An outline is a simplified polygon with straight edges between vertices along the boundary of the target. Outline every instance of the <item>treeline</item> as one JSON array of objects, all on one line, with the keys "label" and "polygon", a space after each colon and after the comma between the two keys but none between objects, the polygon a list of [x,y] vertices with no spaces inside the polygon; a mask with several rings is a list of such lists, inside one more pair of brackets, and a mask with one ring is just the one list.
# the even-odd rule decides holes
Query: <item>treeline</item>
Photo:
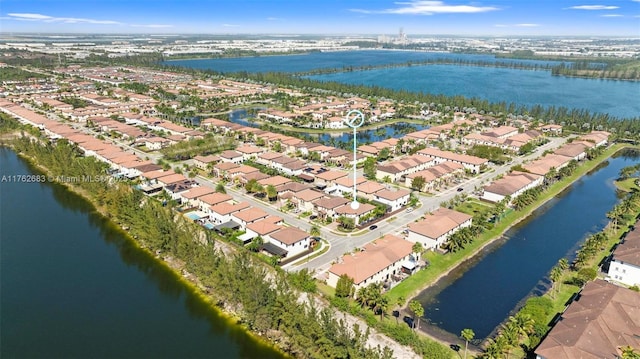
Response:
[{"label": "treeline", "polygon": [[170,160],[176,160],[176,161],[189,159],[199,155],[207,155],[220,153],[225,150],[236,149],[236,144],[232,137],[216,136],[207,135],[207,137],[200,139],[193,139],[186,141],[181,141],[175,144],[160,150],[164,157]]},{"label": "treeline", "polygon": [[363,71],[384,68],[391,68],[417,66],[440,64],[451,65],[489,67],[536,70],[551,70],[554,66],[548,64],[528,63],[513,61],[506,62],[500,61],[492,61],[472,60],[461,58],[436,58],[417,61],[410,61],[402,63],[383,64],[377,65],[351,66],[345,66],[341,68],[333,68],[315,69],[310,71],[293,74],[297,76],[319,75],[344,72]]},{"label": "treeline", "polygon": [[11,67],[4,67],[0,72],[0,82],[23,81],[34,79],[44,79],[51,77],[42,74],[23,70],[19,68]]},{"label": "treeline", "polygon": [[[273,72],[259,73],[240,72],[228,75],[239,80],[246,80],[298,88],[305,90],[335,93],[347,95],[349,94],[374,98],[387,98],[407,104],[415,103],[424,104],[431,110],[443,112],[451,112],[466,108],[472,108],[481,114],[493,115],[503,119],[508,115],[527,115],[544,121],[564,125],[565,131],[574,132],[587,132],[593,130],[607,130],[623,138],[640,138],[640,122],[637,118],[620,119],[605,113],[592,113],[583,109],[572,109],[565,107],[544,107],[540,105],[536,105],[529,107],[512,103],[500,102],[492,103],[487,100],[474,97],[450,96],[405,90],[395,90],[377,86],[354,85],[337,82],[323,82],[294,76],[290,74]],[[212,71],[205,71],[214,74],[218,74]]]},{"label": "treeline", "polygon": [[561,64],[552,68],[551,73],[556,76],[567,76],[609,79],[632,80],[640,80],[640,61],[635,61],[635,63],[614,66],[606,63],[601,64],[584,61],[580,61],[572,64]]},{"label": "treeline", "polygon": [[[368,329],[363,331],[356,324],[351,328],[329,308],[319,308],[312,299],[307,301],[299,301],[300,294],[294,287],[307,282],[284,272],[269,269],[245,252],[221,252],[210,233],[185,220],[182,216],[124,183],[104,181],[81,181],[73,184],[83,190],[107,216],[127,231],[135,241],[160,257],[173,258],[184,265],[184,269],[195,275],[208,294],[221,307],[236,313],[247,327],[277,343],[282,350],[296,357],[305,358],[393,358],[393,352],[388,348],[368,348],[365,344],[369,334]],[[82,157],[76,147],[63,139],[54,144],[24,137],[13,141],[14,150],[35,159],[37,163],[47,168],[52,176],[100,176],[106,173],[107,166],[90,157]]]}]

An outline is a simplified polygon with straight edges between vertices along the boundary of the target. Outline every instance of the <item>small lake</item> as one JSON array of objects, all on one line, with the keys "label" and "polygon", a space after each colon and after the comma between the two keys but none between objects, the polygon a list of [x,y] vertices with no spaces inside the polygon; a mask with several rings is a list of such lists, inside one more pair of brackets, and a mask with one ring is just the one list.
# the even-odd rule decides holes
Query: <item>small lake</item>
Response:
[{"label": "small lake", "polygon": [[[429,128],[431,125],[425,125],[402,122],[395,123],[372,129],[357,131],[357,140],[358,144],[370,143],[385,140],[391,138],[399,138],[403,137],[408,133]],[[309,141],[317,142],[337,147],[351,143],[352,147],[353,131],[346,128],[344,132],[321,133],[319,134],[312,133],[290,132],[287,134],[297,137],[302,137]],[[243,109],[231,111],[228,118],[231,122],[251,127],[260,127],[260,124],[252,121],[247,111]],[[285,126],[279,128],[280,132],[287,133]]]},{"label": "small lake", "polygon": [[[150,255],[134,246],[118,229],[97,214],[89,203],[58,184],[2,182],[0,186],[0,264],[1,268],[0,333],[0,358],[285,358],[283,354],[249,336],[243,329],[221,315],[181,282],[180,278]],[[0,177],[35,173],[34,169],[8,149],[0,147]]]},{"label": "small lake", "polygon": [[550,284],[546,277],[551,269],[563,257],[572,260],[578,247],[588,235],[602,230],[608,221],[606,214],[619,200],[616,189],[613,183],[621,168],[639,163],[640,159],[636,153],[628,156],[621,155],[611,158],[601,166],[576,182],[560,194],[535,211],[531,217],[515,226],[487,250],[463,265],[416,297],[425,307],[424,319],[433,325],[428,329],[442,334],[443,330],[456,336],[465,328],[473,329],[477,338],[485,338],[529,296],[543,294]]}]

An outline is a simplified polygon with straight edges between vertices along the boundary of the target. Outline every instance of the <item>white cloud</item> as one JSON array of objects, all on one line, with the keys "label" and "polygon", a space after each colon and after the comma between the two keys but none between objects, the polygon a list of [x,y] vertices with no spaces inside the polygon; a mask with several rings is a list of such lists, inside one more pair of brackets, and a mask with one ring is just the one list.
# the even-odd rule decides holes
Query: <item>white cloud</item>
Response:
[{"label": "white cloud", "polygon": [[222,24],[223,27],[240,27],[240,25],[234,24]]},{"label": "white cloud", "polygon": [[577,6],[573,6],[566,9],[583,10],[614,10],[619,8],[618,6],[600,5],[581,5]]},{"label": "white cloud", "polygon": [[8,19],[22,21],[38,21],[50,23],[60,22],[63,23],[82,23],[97,24],[116,25],[123,24],[119,22],[111,20],[102,20],[81,18],[65,17],[54,17],[46,15],[31,13],[9,13],[7,17]]},{"label": "white cloud", "polygon": [[171,28],[175,26],[168,24],[131,24],[130,26],[134,27],[151,28]]},{"label": "white cloud", "polygon": [[624,17],[624,15],[618,14],[603,14],[605,15],[601,15],[601,17]]},{"label": "white cloud", "polygon": [[495,24],[494,27],[506,28],[517,27],[538,27],[542,26],[540,24],[528,23],[521,23],[519,24]]},{"label": "white cloud", "polygon": [[499,8],[491,6],[456,5],[448,5],[441,1],[414,0],[416,1],[402,2],[394,2],[399,7],[381,10],[352,9],[350,11],[368,14],[387,14],[410,15],[431,15],[441,13],[478,13],[499,10]]},{"label": "white cloud", "polygon": [[282,18],[274,17],[268,17],[267,20],[270,21],[280,21],[284,20]]}]

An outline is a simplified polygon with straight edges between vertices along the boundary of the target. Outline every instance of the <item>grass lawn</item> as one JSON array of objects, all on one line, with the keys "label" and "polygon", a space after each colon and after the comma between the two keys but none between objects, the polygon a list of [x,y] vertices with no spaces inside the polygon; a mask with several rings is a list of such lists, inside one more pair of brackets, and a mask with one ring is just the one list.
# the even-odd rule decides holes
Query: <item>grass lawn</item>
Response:
[{"label": "grass lawn", "polygon": [[632,178],[634,177],[621,181],[614,181],[615,186],[619,189],[626,192],[631,192],[635,190],[639,190],[640,188],[640,187],[635,183],[638,178]]},{"label": "grass lawn", "polygon": [[469,199],[454,209],[467,214],[473,216],[477,213],[485,213],[495,207],[493,204],[481,202],[475,199]]}]

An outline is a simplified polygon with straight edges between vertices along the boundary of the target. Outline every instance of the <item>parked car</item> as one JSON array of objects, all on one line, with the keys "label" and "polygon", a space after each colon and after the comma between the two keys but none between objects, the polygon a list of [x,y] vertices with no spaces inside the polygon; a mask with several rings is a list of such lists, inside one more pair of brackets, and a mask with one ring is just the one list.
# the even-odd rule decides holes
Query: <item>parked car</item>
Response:
[{"label": "parked car", "polygon": [[458,190],[456,191],[460,192],[464,190],[462,187],[460,187],[456,189]]},{"label": "parked car", "polygon": [[410,207],[406,209],[406,212],[409,213],[413,211],[413,207]]},{"label": "parked car", "polygon": [[377,229],[377,225],[373,225],[369,227],[369,230],[373,230]]}]

